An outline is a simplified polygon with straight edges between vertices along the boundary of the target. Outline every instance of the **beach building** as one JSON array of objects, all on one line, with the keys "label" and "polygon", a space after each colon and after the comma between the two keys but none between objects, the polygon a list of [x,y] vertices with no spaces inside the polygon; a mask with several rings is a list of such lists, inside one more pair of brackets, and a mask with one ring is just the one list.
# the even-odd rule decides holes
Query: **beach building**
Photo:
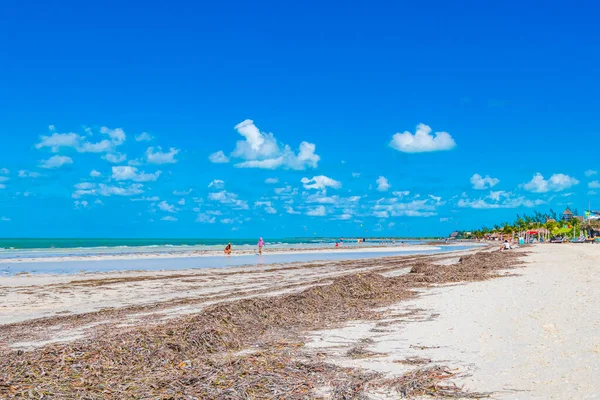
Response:
[{"label": "beach building", "polygon": [[562,214],[561,218],[565,221],[570,221],[573,217],[574,216],[572,212],[568,206]]}]

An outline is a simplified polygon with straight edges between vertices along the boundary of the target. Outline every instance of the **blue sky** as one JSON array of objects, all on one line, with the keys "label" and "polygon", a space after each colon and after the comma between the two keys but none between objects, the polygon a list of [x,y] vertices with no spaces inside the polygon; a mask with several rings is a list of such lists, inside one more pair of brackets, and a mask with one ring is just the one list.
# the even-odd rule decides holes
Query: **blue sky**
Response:
[{"label": "blue sky", "polygon": [[350,6],[348,2],[126,2],[7,2],[0,20],[0,59],[0,237],[195,237],[433,235],[514,219],[516,213],[571,207],[581,209],[590,202],[600,208],[599,150],[600,142],[598,31],[595,16],[599,10],[594,3],[569,7],[549,3],[485,2],[403,4],[398,2],[372,2]]}]

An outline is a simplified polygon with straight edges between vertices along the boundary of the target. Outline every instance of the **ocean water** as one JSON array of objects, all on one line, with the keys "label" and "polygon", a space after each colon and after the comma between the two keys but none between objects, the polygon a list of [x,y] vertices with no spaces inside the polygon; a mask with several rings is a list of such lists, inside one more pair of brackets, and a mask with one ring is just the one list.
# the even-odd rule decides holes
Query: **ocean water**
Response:
[{"label": "ocean water", "polygon": [[[52,257],[110,255],[145,253],[170,253],[198,251],[222,250],[229,241],[236,249],[242,250],[255,248],[258,238],[246,239],[111,239],[96,238],[92,239],[54,238],[25,239],[13,238],[0,239],[0,259],[43,258]],[[340,238],[284,238],[274,239],[264,238],[267,247],[279,249],[300,248],[312,248],[316,249],[332,247]],[[367,239],[367,243],[357,243],[357,239],[344,239],[344,247],[364,246],[382,243],[380,239]],[[402,241],[407,245],[423,243],[417,240],[396,239],[394,244],[392,239],[385,239],[386,245],[396,245],[400,246]]]},{"label": "ocean water", "polygon": [[326,252],[313,252],[282,254],[246,255],[227,257],[223,255],[182,258],[134,259],[104,260],[91,260],[60,262],[50,261],[42,262],[17,260],[0,264],[0,275],[8,276],[21,273],[42,274],[70,274],[84,272],[100,272],[138,270],[176,270],[198,268],[216,268],[242,266],[258,266],[270,264],[280,264],[296,262],[304,262],[350,260],[406,255],[425,254],[432,254],[444,252],[466,250],[476,247],[478,245],[437,246],[434,250],[428,246],[419,250],[419,246],[381,252],[365,250],[360,252],[342,252],[338,251]]}]

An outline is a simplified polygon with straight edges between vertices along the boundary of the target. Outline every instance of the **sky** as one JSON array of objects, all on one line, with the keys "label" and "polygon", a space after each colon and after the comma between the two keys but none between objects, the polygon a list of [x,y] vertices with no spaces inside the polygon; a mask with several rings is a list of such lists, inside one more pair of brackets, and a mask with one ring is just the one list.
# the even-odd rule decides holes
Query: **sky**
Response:
[{"label": "sky", "polygon": [[598,5],[521,2],[403,2],[379,1],[357,4],[330,1],[174,2],[5,1],[0,16],[0,40],[0,237],[157,237],[436,236],[516,219],[516,214],[600,206],[600,104]]}]

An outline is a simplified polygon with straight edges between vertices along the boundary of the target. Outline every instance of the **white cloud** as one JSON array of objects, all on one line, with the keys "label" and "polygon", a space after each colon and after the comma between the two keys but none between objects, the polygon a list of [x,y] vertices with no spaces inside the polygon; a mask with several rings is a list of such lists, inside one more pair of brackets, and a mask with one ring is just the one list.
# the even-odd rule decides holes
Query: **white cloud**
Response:
[{"label": "white cloud", "polygon": [[59,168],[65,165],[72,164],[73,160],[69,157],[67,156],[63,156],[55,155],[46,160],[42,160],[40,163],[40,167],[43,168],[48,169],[52,169]]},{"label": "white cloud", "polygon": [[255,208],[258,207],[262,207],[266,213],[267,212],[269,214],[276,214],[277,212],[275,208],[273,208],[272,203],[269,201],[256,201],[254,204]]},{"label": "white cloud", "polygon": [[361,173],[357,172],[353,172],[352,175],[353,178],[359,178],[361,175]]},{"label": "white cloud", "polygon": [[146,197],[136,198],[132,198],[131,201],[138,202],[136,201],[141,201],[156,202],[160,200],[158,196],[153,196],[151,197]]},{"label": "white cloud", "polygon": [[222,180],[214,179],[216,180],[211,181],[208,186],[210,188],[212,187],[216,189],[221,189],[225,186],[225,182]]},{"label": "white cloud", "polygon": [[310,189],[323,190],[329,187],[336,189],[340,189],[342,185],[341,182],[337,181],[333,179],[323,175],[315,176],[311,179],[304,177],[301,180],[305,189]]},{"label": "white cloud", "polygon": [[0,176],[0,182],[5,182],[9,180],[9,178],[4,176]]},{"label": "white cloud", "polygon": [[348,220],[352,218],[352,215],[350,214],[342,214],[337,217],[334,219],[343,220]]},{"label": "white cloud", "polygon": [[327,196],[322,194],[322,192],[319,192],[314,194],[310,195],[306,198],[306,202],[309,203],[331,204],[335,204],[339,202],[340,198],[337,196]]},{"label": "white cloud", "polygon": [[176,190],[173,191],[173,195],[178,196],[185,196],[191,194],[193,191],[194,190],[190,188],[190,189],[180,191]]},{"label": "white cloud", "polygon": [[0,221],[2,221],[6,222],[11,221],[11,218],[4,216],[3,215],[0,219]]},{"label": "white cloud", "polygon": [[462,208],[485,209],[507,209],[523,207],[532,208],[538,205],[545,204],[545,201],[537,199],[532,200],[528,199],[523,196],[514,196],[512,193],[503,191],[491,191],[489,195],[484,198],[471,200],[464,197],[458,200],[457,206]]},{"label": "white cloud", "polygon": [[595,191],[591,190],[586,193],[590,196],[594,196],[598,193]]},{"label": "white cloud", "polygon": [[380,191],[387,191],[391,186],[388,181],[384,176],[378,176],[380,177],[376,180],[377,186],[377,190]]},{"label": "white cloud", "polygon": [[167,202],[163,200],[158,204],[158,208],[162,211],[172,213],[174,213],[178,211],[175,207],[174,205],[171,205],[167,203]]},{"label": "white cloud", "polygon": [[[315,168],[321,158],[315,152],[316,147],[313,143],[303,142],[300,143],[298,153],[294,152],[289,145],[279,144],[272,133],[261,132],[254,124],[252,120],[245,120],[234,127],[246,140],[237,141],[236,146],[230,157],[242,160],[242,161],[234,165],[239,168],[251,168],[274,169],[282,167],[288,169],[303,170],[307,168]],[[226,162],[229,160],[222,151],[213,154],[209,157],[212,162]]]},{"label": "white cloud", "polygon": [[153,164],[170,164],[178,162],[174,157],[181,151],[178,149],[170,148],[168,152],[162,152],[161,147],[157,147],[156,152],[153,147],[149,147],[146,152],[146,158],[148,163]]},{"label": "white cloud", "polygon": [[80,136],[75,133],[54,133],[49,136],[40,136],[40,142],[35,145],[36,149],[41,149],[46,147],[50,148],[52,152],[58,152],[60,148],[64,147],[71,148],[77,148],[79,145]]},{"label": "white cloud", "polygon": [[481,190],[492,188],[500,182],[498,178],[493,178],[488,175],[484,177],[478,174],[474,174],[470,179],[471,184],[472,184],[474,189]]},{"label": "white cloud", "polygon": [[0,184],[0,189],[6,189],[6,185],[2,184]]},{"label": "white cloud", "polygon": [[450,218],[444,217],[440,217],[440,222],[447,222],[451,219]]},{"label": "white cloud", "polygon": [[588,183],[588,187],[592,189],[600,189],[600,181],[596,180]]},{"label": "white cloud", "polygon": [[120,163],[126,160],[127,159],[127,155],[122,153],[109,153],[101,157],[105,160],[111,163],[116,164]]},{"label": "white cloud", "polygon": [[235,208],[244,209],[250,209],[246,201],[238,199],[237,194],[229,192],[224,190],[222,191],[213,193],[209,193],[208,198],[213,201],[217,201],[223,204],[233,205]]},{"label": "white cloud", "polygon": [[396,217],[406,216],[409,217],[428,217],[436,215],[436,211],[437,207],[444,204],[433,198],[421,199],[418,200],[414,199],[408,202],[398,202],[398,198],[394,197],[395,198],[382,199],[378,200],[373,209],[374,214],[383,219],[385,214],[381,212],[388,212],[389,216]]},{"label": "white cloud", "polygon": [[229,218],[224,218],[226,219],[221,219],[220,222],[224,224],[232,224],[236,222],[234,220]]},{"label": "white cloud", "polygon": [[146,132],[142,132],[141,134],[136,136],[135,139],[138,142],[146,141],[150,141],[153,139],[151,135]]},{"label": "white cloud", "polygon": [[436,132],[432,135],[432,129],[427,125],[421,123],[417,127],[416,133],[414,135],[407,131],[403,133],[396,133],[393,137],[389,145],[393,148],[402,152],[413,153],[439,151],[450,150],[456,146],[456,143],[449,133],[445,132]]},{"label": "white cloud", "polygon": [[293,209],[293,207],[292,207],[288,205],[285,206],[286,212],[286,213],[294,215],[300,214],[300,212]]},{"label": "white cloud", "polygon": [[585,173],[584,173],[586,177],[590,177],[595,175],[599,173],[595,170],[590,170],[592,169],[585,171]]},{"label": "white cloud", "polygon": [[74,203],[74,205],[76,209],[86,208],[90,205],[89,204],[86,200],[81,200],[83,201],[76,200]]},{"label": "white cloud", "polygon": [[90,173],[90,176],[93,177],[100,177],[101,175],[101,173],[100,172],[96,170],[92,170]]},{"label": "white cloud", "polygon": [[171,216],[166,216],[161,218],[162,221],[175,222],[179,220],[175,217]]},{"label": "white cloud", "polygon": [[209,160],[213,163],[227,163],[229,162],[229,158],[225,155],[223,151],[218,151],[214,153],[213,153],[209,156]]},{"label": "white cloud", "polygon": [[206,211],[207,216],[208,215],[219,216],[223,215],[221,211],[217,210],[210,210]]},{"label": "white cloud", "polygon": [[183,198],[179,200],[177,204],[181,206],[184,206],[186,202],[184,198]]},{"label": "white cloud", "polygon": [[156,181],[159,177],[161,175],[161,171],[157,171],[154,173],[137,172],[139,171],[136,167],[128,166],[112,166],[112,178],[118,181],[126,181],[143,182]]},{"label": "white cloud", "polygon": [[98,184],[86,182],[82,182],[82,183],[75,185],[76,190],[72,195],[73,198],[79,198],[85,196],[102,196],[107,197],[115,195],[116,196],[131,196],[143,193],[143,185],[138,183],[122,186],[116,186],[104,184]]},{"label": "white cloud", "polygon": [[277,184],[279,182],[278,178],[267,178],[265,181],[266,184]]},{"label": "white cloud", "polygon": [[208,223],[210,224],[215,223],[216,219],[214,216],[208,216],[210,215],[200,213],[197,216],[196,222],[204,223]]},{"label": "white cloud", "polygon": [[18,173],[20,178],[36,178],[42,176],[39,173],[25,170],[20,170]]},{"label": "white cloud", "polygon": [[0,174],[7,175],[11,172],[6,168],[1,168],[0,170]]},{"label": "white cloud", "polygon": [[320,205],[306,212],[306,215],[311,216],[324,216],[327,214],[326,209],[324,206]]},{"label": "white cloud", "polygon": [[410,195],[410,191],[396,191],[392,192],[392,194],[397,197],[401,197],[408,196]]},{"label": "white cloud", "polygon": [[126,139],[126,137],[125,133],[122,128],[119,128],[111,129],[105,126],[103,126],[100,130],[101,133],[108,135],[111,140],[115,145],[119,145],[123,143]]},{"label": "white cloud", "polygon": [[376,217],[379,218],[388,218],[389,216],[388,212],[386,211],[376,211],[372,214]]},{"label": "white cloud", "polygon": [[536,193],[545,193],[551,191],[558,192],[569,188],[580,183],[578,180],[567,175],[563,174],[554,174],[546,181],[541,173],[536,173],[530,182],[522,185],[525,190]]}]

